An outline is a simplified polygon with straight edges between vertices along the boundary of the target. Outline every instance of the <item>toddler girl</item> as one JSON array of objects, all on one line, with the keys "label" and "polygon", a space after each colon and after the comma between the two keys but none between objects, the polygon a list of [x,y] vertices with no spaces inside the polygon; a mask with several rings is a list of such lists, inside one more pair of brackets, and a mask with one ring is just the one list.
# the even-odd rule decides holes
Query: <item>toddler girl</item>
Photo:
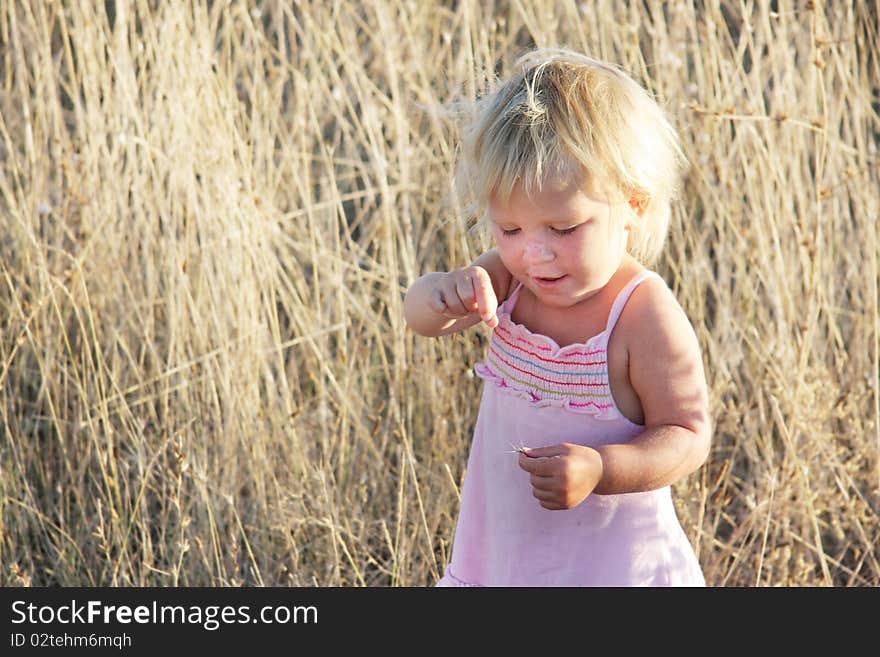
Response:
[{"label": "toddler girl", "polygon": [[451,561],[439,586],[702,586],[705,581],[694,552],[677,518],[669,486],[697,469],[707,458],[711,434],[705,377],[698,342],[687,317],[660,276],[646,268],[661,250],[684,161],[674,131],[656,102],[619,68],[568,50],[544,48],[520,58],[509,81],[480,101],[465,135],[460,177],[473,194],[475,215],[493,232],[495,247],[464,268],[422,275],[407,291],[404,314],[409,328],[424,336],[443,336],[484,322],[493,330],[488,352],[474,370],[485,382],[464,484]]}]

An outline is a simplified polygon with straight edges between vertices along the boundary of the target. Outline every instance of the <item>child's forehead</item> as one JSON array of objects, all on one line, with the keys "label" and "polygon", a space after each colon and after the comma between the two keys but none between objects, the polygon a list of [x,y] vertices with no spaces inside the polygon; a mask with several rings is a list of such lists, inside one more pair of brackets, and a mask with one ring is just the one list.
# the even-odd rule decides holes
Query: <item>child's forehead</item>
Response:
[{"label": "child's forehead", "polygon": [[576,174],[558,175],[550,175],[531,181],[517,179],[509,188],[509,194],[497,189],[490,192],[488,198],[490,205],[529,204],[537,206],[548,203],[555,203],[578,196],[599,202],[610,202],[614,196],[613,187],[598,176],[592,174],[588,171],[581,169]]},{"label": "child's forehead", "polygon": [[606,194],[592,190],[589,184],[578,185],[575,181],[554,187],[546,184],[539,189],[527,190],[524,185],[517,185],[508,196],[495,195],[490,196],[486,214],[488,219],[495,222],[516,222],[525,217],[534,220],[552,219],[556,221],[568,221],[584,214],[596,212],[602,207],[610,207],[616,202]]}]

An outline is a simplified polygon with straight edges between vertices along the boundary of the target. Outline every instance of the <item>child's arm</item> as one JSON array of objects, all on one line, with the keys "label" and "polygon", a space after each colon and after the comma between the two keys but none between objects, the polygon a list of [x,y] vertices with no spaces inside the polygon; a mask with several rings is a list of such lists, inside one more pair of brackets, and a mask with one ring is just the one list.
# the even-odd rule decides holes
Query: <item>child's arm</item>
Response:
[{"label": "child's arm", "polygon": [[590,494],[617,494],[652,490],[674,483],[697,469],[708,456],[711,432],[707,390],[698,341],[690,323],[670,291],[664,286],[647,281],[635,292],[627,305],[626,342],[628,348],[630,384],[639,397],[645,417],[645,430],[627,443],[605,445],[595,449],[567,443],[528,451],[519,457],[520,466],[530,473],[534,496],[548,509],[565,509],[574,507]]},{"label": "child's arm", "polygon": [[481,255],[470,266],[448,272],[432,272],[424,275],[415,281],[407,291],[404,302],[404,314],[408,327],[422,336],[433,337],[457,332],[483,321],[494,328],[498,322],[496,315],[499,299],[503,300],[507,295],[512,277],[503,264],[495,249]]}]

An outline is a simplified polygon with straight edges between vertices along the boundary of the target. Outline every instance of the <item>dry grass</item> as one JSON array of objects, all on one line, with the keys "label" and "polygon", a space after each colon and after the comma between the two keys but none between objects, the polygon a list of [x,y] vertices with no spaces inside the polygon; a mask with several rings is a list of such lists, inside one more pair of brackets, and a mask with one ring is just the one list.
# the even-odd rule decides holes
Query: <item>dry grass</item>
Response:
[{"label": "dry grass", "polygon": [[660,271],[676,290],[704,348],[717,431],[709,463],[676,487],[679,512],[711,585],[880,586],[880,434],[878,430],[878,136],[880,132],[880,27],[874,2],[780,2],[777,12],[764,0],[430,3],[407,0],[181,3],[135,0],[106,3],[12,0],[0,4],[0,583],[8,585],[421,585],[434,583],[447,559],[480,385],[467,371],[486,345],[484,329],[431,341],[406,333],[401,311],[403,289],[421,272],[466,263],[481,247],[462,229],[450,186],[457,131],[438,107],[471,97],[527,47],[565,44],[623,64],[663,99],[674,117],[693,165]]}]

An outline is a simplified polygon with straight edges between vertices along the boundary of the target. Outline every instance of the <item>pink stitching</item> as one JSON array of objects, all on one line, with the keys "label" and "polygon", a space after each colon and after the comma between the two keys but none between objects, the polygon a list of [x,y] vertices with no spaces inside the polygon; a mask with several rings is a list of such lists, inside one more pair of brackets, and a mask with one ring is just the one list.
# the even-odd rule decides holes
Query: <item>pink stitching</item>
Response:
[{"label": "pink stitching", "polygon": [[568,400],[569,405],[579,407],[586,407],[591,405],[602,410],[613,407],[613,404],[606,404],[604,405],[595,403],[594,401],[589,401],[584,403],[580,403]]},{"label": "pink stitching", "polygon": [[[545,358],[539,354],[531,352],[516,345],[509,340],[499,335],[498,338],[506,344],[514,348],[518,349],[543,361],[559,364],[598,365],[606,364],[606,361],[596,361],[580,363],[573,363],[569,360],[562,360]],[[605,349],[588,352],[572,352],[566,355],[575,355],[590,356],[602,353],[605,353]],[[504,333],[512,335],[510,331],[504,329],[499,325],[495,330],[496,334],[500,330]],[[521,338],[516,339],[525,342],[530,346],[540,349],[538,346],[526,341]]]},{"label": "pink stitching", "polygon": [[[531,402],[535,403],[546,401],[532,390],[519,388],[508,384],[505,375],[501,374],[488,365],[485,361],[476,365],[477,368],[482,368],[499,387],[509,389],[521,394],[527,394]],[[576,402],[570,398],[565,398],[555,400],[570,408],[586,408],[592,406],[599,410],[605,410],[613,407],[614,403],[604,404],[599,404],[592,400],[585,402]],[[564,396],[563,392],[558,393]],[[478,370],[478,374],[482,375]],[[554,398],[546,398],[549,400]]]},{"label": "pink stitching", "polygon": [[550,379],[541,376],[529,370],[523,369],[510,362],[506,359],[495,349],[490,346],[490,350],[501,362],[518,371],[535,378],[549,383],[558,385],[596,387],[605,387],[606,383],[604,381],[600,382],[569,382]]}]

